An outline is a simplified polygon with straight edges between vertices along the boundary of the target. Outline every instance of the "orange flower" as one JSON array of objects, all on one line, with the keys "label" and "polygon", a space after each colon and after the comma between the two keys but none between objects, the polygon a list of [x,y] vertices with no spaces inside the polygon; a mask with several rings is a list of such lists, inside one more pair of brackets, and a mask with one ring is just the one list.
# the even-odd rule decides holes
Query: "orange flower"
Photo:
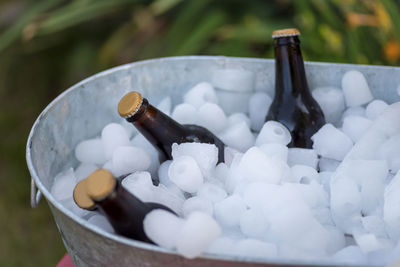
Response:
[{"label": "orange flower", "polygon": [[393,40],[391,40],[387,42],[384,47],[384,53],[387,60],[392,61],[398,61],[400,58],[400,45],[397,41]]}]

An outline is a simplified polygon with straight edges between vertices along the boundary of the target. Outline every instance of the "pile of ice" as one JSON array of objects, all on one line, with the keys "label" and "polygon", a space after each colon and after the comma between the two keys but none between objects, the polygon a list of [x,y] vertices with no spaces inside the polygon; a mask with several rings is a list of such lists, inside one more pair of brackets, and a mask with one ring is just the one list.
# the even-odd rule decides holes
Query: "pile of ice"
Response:
[{"label": "pile of ice", "polygon": [[[218,150],[214,145],[194,143],[174,144],[172,148],[173,160],[159,164],[157,151],[132,126],[124,121],[106,125],[98,137],[80,142],[75,149],[76,158],[82,163],[74,170],[70,169],[56,176],[52,192],[55,198],[78,215],[107,231],[114,231],[105,218],[96,212],[90,212],[78,208],[72,200],[72,191],[76,183],[98,168],[108,169],[116,176],[132,173],[123,180],[122,185],[142,200],[163,203],[175,211],[179,217],[162,210],[153,211],[145,219],[144,228],[148,236],[158,245],[176,251],[189,259],[205,253],[238,256],[259,260],[322,260],[330,263],[367,265],[387,264],[400,259],[400,102],[390,105],[381,100],[374,100],[364,76],[359,71],[349,71],[344,75],[341,88],[330,87],[316,88],[312,93],[325,113],[327,123],[312,137],[314,149],[287,148],[291,138],[287,129],[276,121],[263,122],[272,100],[265,92],[256,92],[249,97],[247,113],[232,113],[228,116],[218,104],[220,100],[215,88],[209,83],[199,83],[183,97],[184,102],[171,109],[171,100],[167,97],[157,106],[180,123],[201,125],[209,129],[222,139],[226,145],[224,163],[217,164]],[[160,185],[154,186],[152,180],[160,180]]]}]

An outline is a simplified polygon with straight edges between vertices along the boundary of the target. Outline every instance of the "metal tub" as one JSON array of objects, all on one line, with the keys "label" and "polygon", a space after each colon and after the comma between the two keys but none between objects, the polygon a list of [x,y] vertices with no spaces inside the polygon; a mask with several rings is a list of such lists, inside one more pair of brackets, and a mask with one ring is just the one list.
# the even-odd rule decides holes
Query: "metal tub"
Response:
[{"label": "metal tub", "polygon": [[[254,72],[256,78],[255,89],[273,92],[274,74],[274,61],[267,59],[238,58],[215,56],[188,56],[156,59],[132,63],[108,70],[88,78],[73,86],[61,94],[46,107],[35,122],[28,138],[26,154],[27,164],[32,177],[31,192],[32,207],[36,205],[42,193],[47,200],[66,248],[76,266],[230,266],[332,266],[327,262],[311,260],[296,261],[273,259],[267,262],[243,257],[233,257],[208,255],[192,260],[186,259],[169,250],[111,234],[89,224],[57,202],[50,192],[54,177],[59,172],[69,167],[76,167],[78,163],[74,156],[74,148],[79,141],[96,136],[107,123],[120,120],[116,108],[121,96],[131,90],[138,90],[153,103],[157,103],[167,95],[171,96],[174,104],[181,102],[183,93],[200,81],[210,81],[214,70],[227,68],[232,69],[242,69]],[[400,101],[397,88],[400,84],[400,68],[375,66],[306,62],[306,71],[310,88],[321,86],[341,86],[342,75],[347,71],[353,69],[361,71],[367,79],[375,97],[382,99],[390,103]]]}]

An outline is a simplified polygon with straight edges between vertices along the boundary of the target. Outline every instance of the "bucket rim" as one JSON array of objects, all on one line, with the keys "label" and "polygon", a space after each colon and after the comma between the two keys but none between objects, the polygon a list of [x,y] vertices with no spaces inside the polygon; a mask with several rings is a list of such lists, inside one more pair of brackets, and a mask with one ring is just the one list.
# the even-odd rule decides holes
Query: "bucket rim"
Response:
[{"label": "bucket rim", "polygon": [[[92,75],[69,87],[61,93],[49,103],[37,117],[29,133],[26,145],[26,160],[29,172],[35,184],[50,204],[60,211],[66,216],[78,223],[81,226],[97,234],[102,235],[114,241],[138,248],[182,257],[177,252],[154,245],[149,244],[107,232],[96,226],[88,223],[88,221],[80,217],[65,207],[58,201],[53,196],[46,188],[39,178],[31,157],[31,151],[33,138],[39,125],[51,108],[64,98],[68,94],[85,84],[92,81],[115,72],[154,63],[165,62],[171,62],[193,60],[195,61],[204,60],[236,61],[254,63],[255,62],[274,62],[274,59],[266,59],[243,57],[213,56],[200,56],[195,55],[191,56],[185,56],[165,57],[149,59],[128,63],[111,68]],[[286,264],[300,266],[319,266],[323,263],[325,267],[332,266],[339,266],[334,263],[320,259],[318,261],[302,260],[300,263],[299,260],[272,258],[267,262],[263,259],[234,256],[209,254],[207,253],[197,258],[225,261],[244,262],[259,264]],[[305,66],[322,66],[353,67],[358,69],[367,68],[385,69],[387,70],[395,68],[400,69],[400,67],[373,65],[321,62],[305,61]],[[340,263],[340,266],[359,266],[352,264]]]}]

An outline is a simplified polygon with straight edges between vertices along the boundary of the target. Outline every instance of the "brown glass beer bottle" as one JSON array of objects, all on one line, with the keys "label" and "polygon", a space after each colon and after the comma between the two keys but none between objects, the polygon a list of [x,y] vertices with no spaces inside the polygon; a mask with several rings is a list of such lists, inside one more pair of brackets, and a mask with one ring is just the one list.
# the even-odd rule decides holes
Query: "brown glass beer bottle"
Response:
[{"label": "brown glass beer bottle", "polygon": [[157,203],[145,203],[126,190],[121,184],[119,180],[115,179],[111,173],[104,169],[100,169],[93,172],[87,179],[85,183],[85,189],[88,197],[93,201],[95,205],[102,214],[104,214],[116,232],[117,233],[133,239],[150,243],[153,243],[147,236],[144,231],[143,224],[143,220],[148,213],[155,209],[163,209],[175,214],[172,210],[165,206]]},{"label": "brown glass beer bottle", "polygon": [[219,163],[224,161],[224,143],[210,131],[203,127],[195,125],[182,125],[177,122],[150,104],[147,99],[142,97],[140,93],[133,91],[123,96],[118,105],[118,111],[121,117],[124,117],[128,122],[132,123],[159,152],[159,157],[161,162],[172,158],[171,154],[172,150],[171,146],[174,142],[178,144],[188,142],[193,142],[215,144],[218,149],[218,161]]},{"label": "brown glass beer bottle", "polygon": [[300,41],[298,37],[301,33],[296,29],[285,29],[272,32],[272,36],[274,40],[275,60],[275,96],[266,117],[266,121],[271,120],[279,121],[288,128],[292,136],[292,140],[289,146],[291,147],[312,148],[311,136],[319,130],[325,123],[325,119],[322,110],[311,94],[309,90],[306,78],[304,64],[300,48]]}]

